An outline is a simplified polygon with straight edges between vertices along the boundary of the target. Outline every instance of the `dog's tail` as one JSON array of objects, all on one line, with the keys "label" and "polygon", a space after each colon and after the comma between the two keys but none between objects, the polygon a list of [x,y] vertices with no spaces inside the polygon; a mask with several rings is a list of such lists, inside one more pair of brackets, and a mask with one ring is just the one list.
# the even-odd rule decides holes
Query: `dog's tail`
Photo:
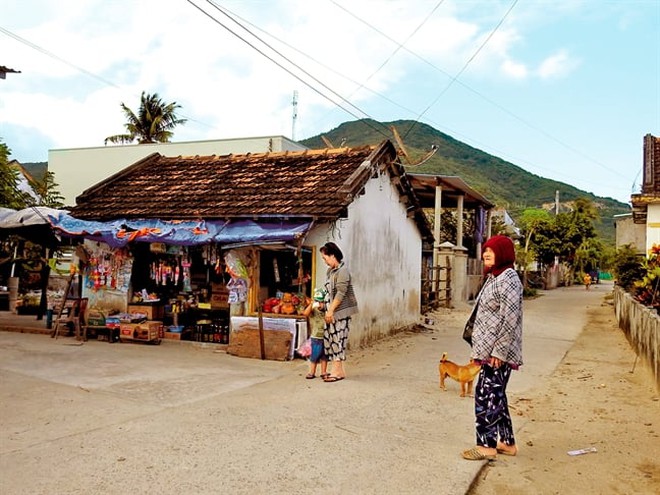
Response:
[{"label": "dog's tail", "polygon": [[447,359],[447,352],[444,352],[441,357],[440,362],[445,362]]}]

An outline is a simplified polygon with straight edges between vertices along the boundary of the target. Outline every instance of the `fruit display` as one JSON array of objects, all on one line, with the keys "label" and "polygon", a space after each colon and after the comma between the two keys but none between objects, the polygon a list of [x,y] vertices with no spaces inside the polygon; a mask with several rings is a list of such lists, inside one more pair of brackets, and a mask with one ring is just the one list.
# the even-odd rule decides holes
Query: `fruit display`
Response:
[{"label": "fruit display", "polygon": [[280,295],[282,297],[271,297],[265,300],[262,305],[262,312],[267,313],[290,315],[302,314],[304,308],[305,296],[302,294],[296,294],[287,292]]}]

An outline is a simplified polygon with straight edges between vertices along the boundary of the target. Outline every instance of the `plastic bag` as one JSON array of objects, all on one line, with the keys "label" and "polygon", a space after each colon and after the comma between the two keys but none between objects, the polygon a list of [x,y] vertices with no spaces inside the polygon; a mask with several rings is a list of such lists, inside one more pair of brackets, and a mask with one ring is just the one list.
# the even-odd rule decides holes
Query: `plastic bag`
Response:
[{"label": "plastic bag", "polygon": [[233,250],[229,250],[225,255],[225,261],[227,268],[227,270],[232,278],[238,278],[247,279],[249,278],[249,274],[244,262],[241,258],[240,254]]},{"label": "plastic bag", "polygon": [[301,357],[306,358],[310,356],[312,351],[311,342],[311,338],[308,338],[298,347],[297,352]]}]

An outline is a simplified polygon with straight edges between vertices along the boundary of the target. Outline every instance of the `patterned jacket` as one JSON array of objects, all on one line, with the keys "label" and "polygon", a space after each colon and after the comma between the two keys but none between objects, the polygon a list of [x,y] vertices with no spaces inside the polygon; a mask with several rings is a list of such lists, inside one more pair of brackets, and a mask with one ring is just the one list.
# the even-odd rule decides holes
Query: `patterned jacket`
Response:
[{"label": "patterned jacket", "polygon": [[471,354],[474,359],[487,360],[492,356],[514,365],[518,366],[522,364],[522,340],[523,318],[522,311],[523,295],[523,288],[519,277],[515,270],[508,268],[498,276],[488,275],[483,287],[478,295],[473,312],[476,310],[472,339],[473,345]]}]

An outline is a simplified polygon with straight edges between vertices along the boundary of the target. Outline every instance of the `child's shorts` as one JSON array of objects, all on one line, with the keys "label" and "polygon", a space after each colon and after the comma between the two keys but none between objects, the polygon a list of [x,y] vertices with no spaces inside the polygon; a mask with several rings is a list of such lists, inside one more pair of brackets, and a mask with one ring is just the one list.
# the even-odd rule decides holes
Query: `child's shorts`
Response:
[{"label": "child's shorts", "polygon": [[309,360],[314,363],[318,363],[324,356],[324,344],[322,338],[311,338],[311,346],[312,350]]}]

